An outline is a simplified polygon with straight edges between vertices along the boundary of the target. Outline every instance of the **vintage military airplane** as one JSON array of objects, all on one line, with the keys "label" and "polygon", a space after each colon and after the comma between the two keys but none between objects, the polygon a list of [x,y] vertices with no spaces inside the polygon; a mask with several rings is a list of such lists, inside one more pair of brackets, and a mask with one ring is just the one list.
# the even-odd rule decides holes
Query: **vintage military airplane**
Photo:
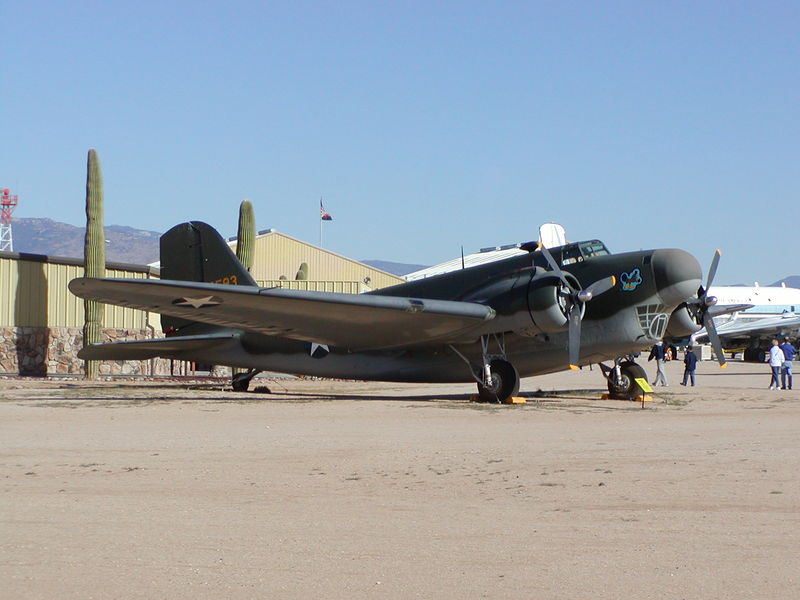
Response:
[{"label": "vintage military airplane", "polygon": [[646,376],[631,356],[668,334],[685,335],[695,332],[712,302],[701,286],[700,266],[694,257],[680,249],[662,249],[610,254],[602,242],[593,240],[548,249],[536,242],[522,245],[527,254],[357,295],[258,287],[216,230],[203,222],[189,222],[175,226],[161,237],[161,280],[80,278],[70,281],[69,289],[79,297],[160,313],[166,338],[91,345],[78,354],[85,360],[143,360],[157,356],[251,369],[234,378],[234,389],[246,390],[251,377],[261,370],[339,378],[411,382],[477,382],[480,398],[496,402],[518,393],[521,376],[544,374],[613,359],[615,366],[603,368],[610,392],[632,397],[639,392],[634,378]]}]

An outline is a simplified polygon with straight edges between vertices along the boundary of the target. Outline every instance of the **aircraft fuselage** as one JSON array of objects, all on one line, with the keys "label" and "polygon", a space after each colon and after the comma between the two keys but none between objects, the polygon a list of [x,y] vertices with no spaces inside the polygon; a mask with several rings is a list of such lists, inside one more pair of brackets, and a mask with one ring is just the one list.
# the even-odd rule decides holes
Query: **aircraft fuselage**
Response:
[{"label": "aircraft fuselage", "polygon": [[[425,299],[454,300],[487,304],[497,312],[495,318],[484,322],[452,343],[430,344],[380,351],[359,351],[347,348],[321,347],[312,343],[242,331],[226,345],[203,351],[197,361],[289,373],[351,379],[417,382],[464,382],[474,380],[474,366],[482,363],[484,350],[479,340],[484,339],[487,354],[503,354],[524,377],[564,370],[568,363],[568,335],[557,286],[553,281],[543,254],[533,253],[378,290],[370,294]],[[581,328],[580,365],[588,365],[645,349],[663,336],[673,310],[696,292],[701,280],[700,266],[691,255],[677,248],[585,256],[573,251],[578,244],[550,250],[564,272],[583,288],[596,281],[613,275],[617,281],[613,288],[587,302]],[[195,359],[189,352],[177,358]]]}]

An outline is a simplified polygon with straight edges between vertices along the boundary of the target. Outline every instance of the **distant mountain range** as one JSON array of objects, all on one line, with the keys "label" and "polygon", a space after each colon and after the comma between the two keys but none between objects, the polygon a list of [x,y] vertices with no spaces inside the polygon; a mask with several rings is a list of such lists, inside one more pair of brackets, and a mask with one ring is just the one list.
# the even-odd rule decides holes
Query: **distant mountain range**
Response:
[{"label": "distant mountain range", "polygon": [[[45,218],[14,218],[12,224],[14,252],[78,258],[83,258],[83,251],[85,228],[75,226]],[[107,241],[106,250],[106,261],[117,262],[143,265],[159,261],[159,240],[161,233],[116,225],[111,225],[104,228]],[[426,265],[411,264],[373,259],[360,261],[375,268],[400,276],[425,268]],[[768,285],[782,285],[800,288],[800,275],[793,275]]]},{"label": "distant mountain range", "polygon": [[431,265],[424,265],[401,263],[382,260],[362,260],[361,262],[365,264],[400,277],[413,272],[426,268]]},{"label": "distant mountain range", "polygon": [[788,287],[800,288],[800,275],[793,275],[795,276],[790,276],[776,282],[770,285],[779,286],[783,283]]},{"label": "distant mountain range", "polygon": [[[85,229],[46,218],[15,218],[12,222],[13,248],[15,252],[39,254],[64,257],[83,258]],[[157,261],[159,257],[159,232],[140,230],[125,226],[112,225],[104,227],[106,241],[106,260],[110,262],[119,262],[144,265]]]}]

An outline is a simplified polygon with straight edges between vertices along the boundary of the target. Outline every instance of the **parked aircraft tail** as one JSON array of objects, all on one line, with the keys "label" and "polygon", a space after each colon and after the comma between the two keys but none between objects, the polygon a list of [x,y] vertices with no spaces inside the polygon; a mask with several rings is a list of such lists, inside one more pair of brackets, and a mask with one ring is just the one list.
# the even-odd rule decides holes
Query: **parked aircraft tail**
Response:
[{"label": "parked aircraft tail", "polygon": [[196,220],[176,225],[160,237],[161,279],[213,283],[256,286],[256,283],[218,232],[208,224]]},{"label": "parked aircraft tail", "polygon": [[[160,241],[161,279],[249,286],[257,286],[255,281],[217,231],[208,224],[197,221],[190,221],[175,226],[161,236]],[[162,315],[161,320],[163,331],[169,335],[196,323],[183,319]],[[193,332],[194,328],[181,332],[182,336]]]}]

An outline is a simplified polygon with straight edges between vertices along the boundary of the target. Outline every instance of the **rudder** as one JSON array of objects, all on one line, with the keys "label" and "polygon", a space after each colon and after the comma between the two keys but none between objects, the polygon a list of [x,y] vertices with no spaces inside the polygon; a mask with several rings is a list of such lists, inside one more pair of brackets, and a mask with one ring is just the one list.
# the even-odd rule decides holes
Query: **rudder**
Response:
[{"label": "rudder", "polygon": [[[188,281],[234,285],[257,286],[256,282],[244,267],[219,233],[211,226],[203,222],[193,221],[176,225],[160,237],[160,276],[162,280]],[[180,318],[161,315],[162,328],[169,336],[188,326],[200,324]],[[186,335],[190,331],[184,331],[180,335]]]},{"label": "rudder", "polygon": [[160,237],[161,279],[238,285],[257,286],[256,282],[241,263],[225,241],[214,228],[203,222],[193,221],[176,225]]}]

